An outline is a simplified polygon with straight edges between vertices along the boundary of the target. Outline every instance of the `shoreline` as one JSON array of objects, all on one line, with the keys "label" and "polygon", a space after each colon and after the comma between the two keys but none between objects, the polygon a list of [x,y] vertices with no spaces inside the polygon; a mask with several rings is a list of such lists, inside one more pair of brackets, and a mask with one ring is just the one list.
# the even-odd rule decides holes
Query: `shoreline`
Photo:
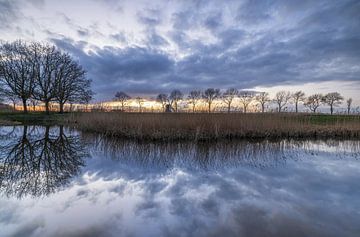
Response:
[{"label": "shoreline", "polygon": [[196,141],[203,142],[237,140],[263,140],[294,139],[298,140],[305,139],[360,139],[360,116],[356,115],[325,115],[321,114],[259,113],[246,114],[234,113],[229,114],[225,113],[212,113],[214,114],[200,113],[195,114],[189,113],[132,113],[110,112],[88,112],[86,113],[68,113],[62,114],[52,113],[48,115],[41,113],[21,114],[23,113],[0,113],[0,126],[35,125],[48,125],[52,126],[61,125],[68,125],[84,132],[88,132],[121,139],[126,139],[142,141],[157,141],[161,142],[182,141]]}]

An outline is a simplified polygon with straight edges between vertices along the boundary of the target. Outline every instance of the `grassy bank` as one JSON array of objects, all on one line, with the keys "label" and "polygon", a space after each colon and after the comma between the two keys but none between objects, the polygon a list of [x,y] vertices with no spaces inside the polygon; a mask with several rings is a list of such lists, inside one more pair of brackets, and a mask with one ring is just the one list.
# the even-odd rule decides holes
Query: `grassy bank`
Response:
[{"label": "grassy bank", "polygon": [[25,114],[21,112],[0,112],[0,125],[4,125],[2,126],[9,125],[53,125],[64,124],[67,122],[68,114],[64,114],[52,113],[48,115],[42,112],[33,112],[26,114]]},{"label": "grassy bank", "polygon": [[270,113],[262,114],[258,113],[254,114],[198,114],[176,113],[162,114],[164,113],[117,113],[91,113],[71,115],[68,119],[72,122],[81,130],[89,132],[94,132],[110,136],[143,140],[161,140],[165,141],[178,140],[205,140],[228,139],[264,139],[293,138],[360,138],[360,116],[350,116],[338,115],[334,116],[326,115],[294,114],[275,114]]}]

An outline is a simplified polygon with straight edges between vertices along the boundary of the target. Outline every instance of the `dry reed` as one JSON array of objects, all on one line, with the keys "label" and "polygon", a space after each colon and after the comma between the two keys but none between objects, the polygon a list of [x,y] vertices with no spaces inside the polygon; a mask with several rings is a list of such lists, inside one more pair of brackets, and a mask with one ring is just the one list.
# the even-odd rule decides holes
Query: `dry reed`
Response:
[{"label": "dry reed", "polygon": [[78,128],[84,131],[100,133],[109,136],[138,139],[141,140],[159,140],[163,141],[180,140],[207,141],[221,139],[267,139],[290,138],[360,138],[360,116],[340,116],[297,114],[284,113],[284,114],[267,113],[263,114],[258,113],[244,114],[238,113],[230,114],[216,113],[212,114],[200,113],[193,114],[187,113],[121,113],[117,112],[101,113],[94,112],[71,115],[70,122],[75,123]]}]

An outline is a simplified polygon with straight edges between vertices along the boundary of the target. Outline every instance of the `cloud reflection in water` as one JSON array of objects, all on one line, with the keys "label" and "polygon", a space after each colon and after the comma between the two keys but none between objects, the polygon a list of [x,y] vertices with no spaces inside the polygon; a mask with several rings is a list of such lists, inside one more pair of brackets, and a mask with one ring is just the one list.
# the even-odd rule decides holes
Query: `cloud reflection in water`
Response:
[{"label": "cloud reflection in water", "polygon": [[88,144],[92,158],[83,160],[85,164],[78,176],[74,175],[69,185],[57,192],[38,198],[28,195],[19,199],[5,196],[0,198],[0,226],[6,235],[15,236],[220,236],[307,236],[356,236],[360,229],[357,224],[360,220],[360,186],[358,182],[360,175],[359,155],[360,141],[324,141],[237,142],[210,144],[191,144],[187,143],[171,144],[140,143],[107,139],[86,134],[81,134],[81,143]]}]

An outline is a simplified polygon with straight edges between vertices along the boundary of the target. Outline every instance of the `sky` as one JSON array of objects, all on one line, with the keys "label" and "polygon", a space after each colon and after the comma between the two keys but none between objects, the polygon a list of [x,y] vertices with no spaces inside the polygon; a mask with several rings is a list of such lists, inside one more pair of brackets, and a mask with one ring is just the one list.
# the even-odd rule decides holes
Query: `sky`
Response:
[{"label": "sky", "polygon": [[308,94],[338,91],[346,97],[353,97],[355,103],[360,104],[360,1],[356,0],[310,1],[286,0],[192,0],[175,1],[169,0],[155,0],[151,1],[133,0],[0,0],[0,39],[4,41],[22,40],[49,42],[70,53],[88,72],[97,101],[112,99],[116,91],[125,91],[131,95],[154,96],[159,93],[167,93],[174,89],[179,89],[186,93],[193,89],[219,88],[224,90],[231,87],[272,92],[285,89],[293,91],[301,89]]}]

